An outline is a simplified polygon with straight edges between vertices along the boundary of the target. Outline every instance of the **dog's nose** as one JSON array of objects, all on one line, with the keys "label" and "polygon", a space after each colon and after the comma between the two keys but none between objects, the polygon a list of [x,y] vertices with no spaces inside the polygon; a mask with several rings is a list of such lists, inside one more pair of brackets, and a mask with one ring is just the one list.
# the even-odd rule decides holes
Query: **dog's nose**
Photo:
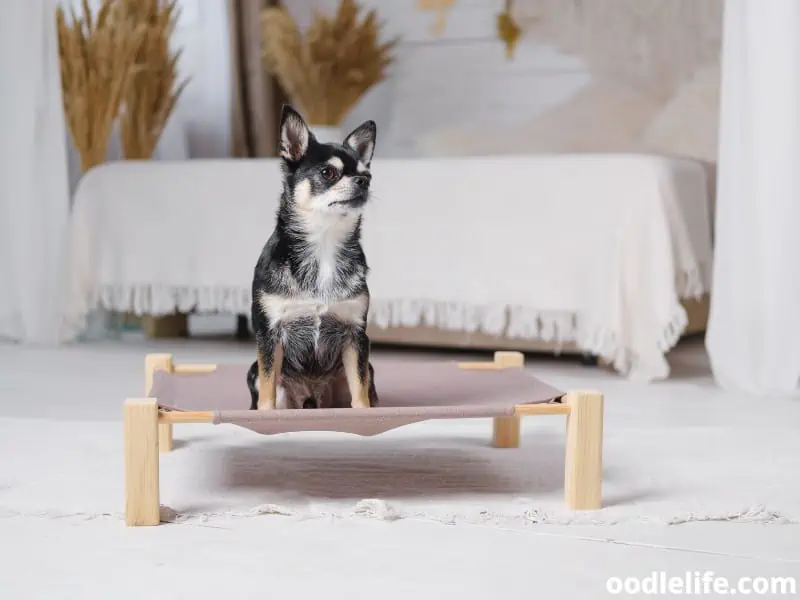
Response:
[{"label": "dog's nose", "polygon": [[354,183],[359,187],[365,190],[369,185],[371,179],[367,176],[354,176],[353,179]]}]

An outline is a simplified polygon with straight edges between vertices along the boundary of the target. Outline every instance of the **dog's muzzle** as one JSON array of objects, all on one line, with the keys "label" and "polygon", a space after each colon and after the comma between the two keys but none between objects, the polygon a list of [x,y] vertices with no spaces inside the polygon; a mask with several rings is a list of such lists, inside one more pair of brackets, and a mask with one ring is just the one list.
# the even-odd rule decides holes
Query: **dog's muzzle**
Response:
[{"label": "dog's muzzle", "polygon": [[353,208],[359,208],[365,205],[368,199],[368,195],[365,190],[364,192],[356,194],[346,200],[342,200],[332,203],[335,205],[343,206]]},{"label": "dog's muzzle", "polygon": [[370,181],[370,177],[366,176],[353,176],[352,179],[353,183],[361,189],[365,191],[369,188]]}]

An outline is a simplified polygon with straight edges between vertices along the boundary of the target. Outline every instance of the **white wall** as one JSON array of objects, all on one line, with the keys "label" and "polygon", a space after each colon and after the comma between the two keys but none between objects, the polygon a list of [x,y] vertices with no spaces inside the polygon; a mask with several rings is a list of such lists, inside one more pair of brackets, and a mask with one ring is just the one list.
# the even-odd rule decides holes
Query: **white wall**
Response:
[{"label": "white wall", "polygon": [[[528,38],[520,39],[513,61],[506,60],[504,46],[495,32],[496,15],[504,8],[502,0],[458,0],[453,6],[441,37],[432,35],[430,29],[435,15],[416,9],[416,0],[362,0],[363,7],[376,9],[386,24],[386,37],[402,36],[391,78],[370,92],[345,123],[345,127],[353,127],[366,118],[374,118],[379,124],[378,152],[384,156],[403,156],[419,154],[415,144],[421,134],[461,124],[513,123],[532,118],[548,107],[561,103],[587,84],[590,78],[587,70],[580,60],[561,54]],[[297,19],[307,23],[312,9],[316,8],[333,14],[337,0],[294,0],[289,3]]]},{"label": "white wall", "polygon": [[[400,35],[402,39],[389,79],[372,90],[345,122],[344,129],[353,128],[367,118],[375,119],[379,126],[378,154],[382,156],[406,156],[420,154],[417,144],[421,135],[465,124],[478,128],[492,123],[511,124],[531,119],[545,109],[565,101],[590,81],[586,66],[579,59],[564,55],[527,37],[520,39],[513,61],[506,61],[504,47],[495,32],[496,15],[503,9],[503,0],[458,0],[451,9],[445,29],[439,37],[430,33],[435,14],[418,10],[416,0],[360,0],[365,9],[375,8],[386,24],[385,37]],[[183,150],[191,157],[226,156],[229,151],[230,115],[230,68],[226,0],[179,0],[182,12],[174,37],[174,44],[184,49],[180,63],[182,74],[192,77],[160,147],[162,158],[178,157]],[[333,14],[338,0],[293,0],[287,4],[301,25],[307,24],[314,9]],[[81,0],[64,0],[78,6]],[[111,159],[118,153],[112,144]]]}]

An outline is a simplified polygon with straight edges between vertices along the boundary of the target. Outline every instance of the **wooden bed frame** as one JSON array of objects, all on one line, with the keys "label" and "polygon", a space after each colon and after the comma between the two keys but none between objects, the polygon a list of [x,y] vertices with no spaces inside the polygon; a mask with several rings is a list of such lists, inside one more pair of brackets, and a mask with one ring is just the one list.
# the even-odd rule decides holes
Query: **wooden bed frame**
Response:
[{"label": "wooden bed frame", "polygon": [[[566,415],[565,468],[564,486],[566,506],[573,510],[594,510],[602,508],[602,458],[604,399],[600,392],[588,390],[572,390],[559,399],[548,403],[516,405],[514,416],[494,417],[492,443],[495,448],[518,448],[520,444],[520,417],[543,415]],[[159,454],[173,450],[173,424],[210,423],[214,422],[214,411],[187,412],[159,410],[158,398],[146,397],[127,399],[124,404],[125,504],[125,522],[127,526],[151,526],[160,524]],[[216,364],[174,364],[171,354],[148,354],[145,360],[145,393],[149,396],[155,370],[186,374],[214,372]],[[500,369],[524,367],[524,354],[514,351],[496,351],[493,361],[458,363],[461,369]]]}]

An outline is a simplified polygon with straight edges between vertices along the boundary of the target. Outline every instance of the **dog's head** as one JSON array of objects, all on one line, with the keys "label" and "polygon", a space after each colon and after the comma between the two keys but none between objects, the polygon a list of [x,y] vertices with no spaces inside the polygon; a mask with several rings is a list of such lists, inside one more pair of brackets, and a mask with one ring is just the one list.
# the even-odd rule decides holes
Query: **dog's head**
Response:
[{"label": "dog's head", "polygon": [[282,164],[286,196],[294,210],[306,218],[348,216],[360,213],[369,198],[371,178],[370,167],[376,141],[376,125],[374,121],[366,121],[347,136],[341,144],[319,143],[299,113],[285,105],[281,113],[279,151]]}]

